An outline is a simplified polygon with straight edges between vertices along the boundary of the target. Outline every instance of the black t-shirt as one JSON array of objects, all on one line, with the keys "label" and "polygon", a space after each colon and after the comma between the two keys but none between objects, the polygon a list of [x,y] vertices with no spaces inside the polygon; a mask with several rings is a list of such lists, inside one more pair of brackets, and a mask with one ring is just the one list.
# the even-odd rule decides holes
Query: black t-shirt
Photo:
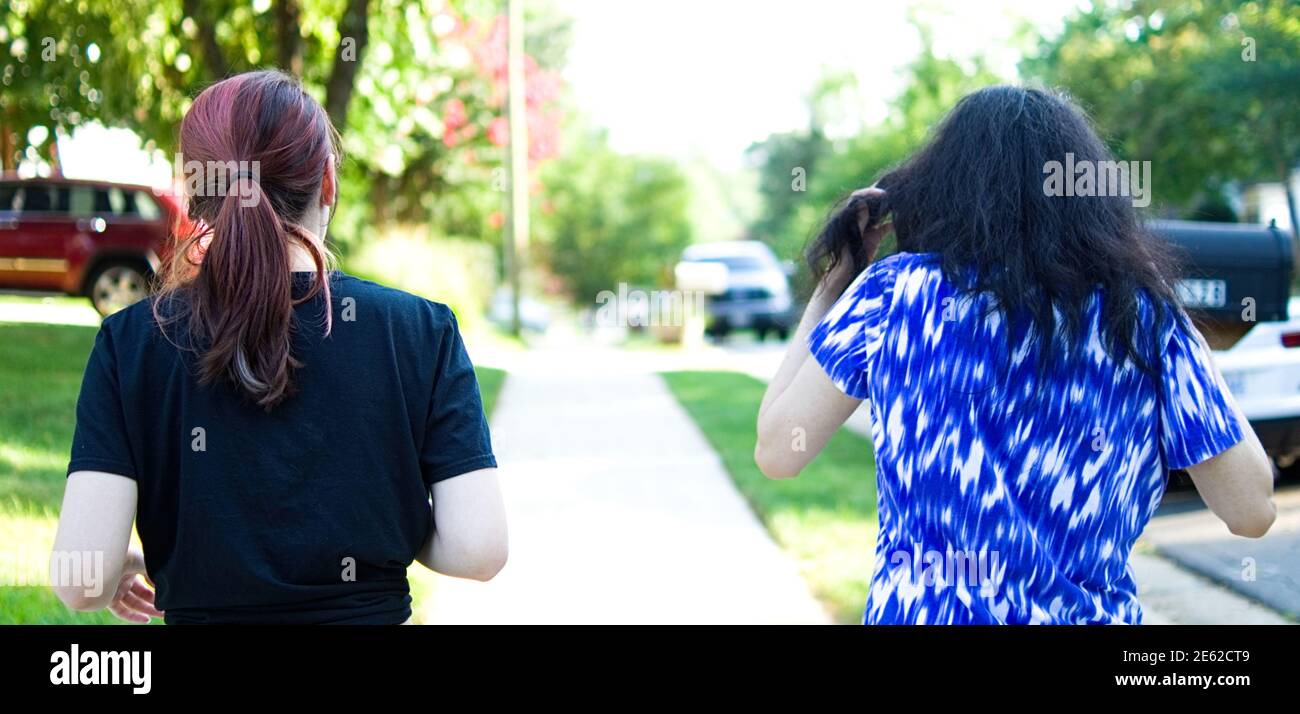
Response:
[{"label": "black t-shirt", "polygon": [[[446,306],[337,272],[332,276],[332,334],[324,336],[324,298],[320,295],[297,307],[292,352],[304,365],[294,375],[295,393],[268,413],[245,399],[230,382],[198,384],[195,352],[176,347],[187,343],[179,321],[160,331],[147,300],[106,318],[98,334],[81,389],[69,471],[92,470],[124,475],[138,482],[137,526],[158,605],[169,622],[403,623],[411,613],[406,571],[430,531],[429,486],[438,481],[496,464],[475,375],[451,311]],[[312,273],[294,274],[295,296],[311,285]]]}]

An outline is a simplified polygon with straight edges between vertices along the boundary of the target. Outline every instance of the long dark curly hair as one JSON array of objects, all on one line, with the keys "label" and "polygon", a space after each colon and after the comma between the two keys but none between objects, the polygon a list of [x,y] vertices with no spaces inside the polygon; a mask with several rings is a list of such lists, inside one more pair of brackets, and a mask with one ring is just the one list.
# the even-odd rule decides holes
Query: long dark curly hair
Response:
[{"label": "long dark curly hair", "polygon": [[1127,196],[1056,196],[1045,190],[1046,166],[1073,153],[1076,163],[1114,160],[1080,108],[1060,93],[1031,88],[996,86],[979,90],[961,99],[936,129],[928,144],[876,182],[884,197],[853,197],[842,202],[807,248],[807,261],[818,280],[847,259],[856,275],[870,262],[858,225],[861,207],[869,207],[871,226],[889,218],[899,251],[938,254],[945,278],[965,292],[992,294],[992,305],[1009,317],[1028,315],[1037,335],[1052,335],[1055,339],[1040,339],[1040,367],[1051,364],[1059,347],[1058,321],[1068,345],[1079,344],[1086,302],[1099,286],[1103,296],[1102,337],[1109,354],[1118,361],[1130,360],[1144,372],[1155,375],[1158,352],[1142,341],[1159,333],[1140,324],[1139,300],[1144,293],[1157,316],[1180,315],[1172,285],[1178,268],[1173,255],[1161,240],[1147,231]]}]

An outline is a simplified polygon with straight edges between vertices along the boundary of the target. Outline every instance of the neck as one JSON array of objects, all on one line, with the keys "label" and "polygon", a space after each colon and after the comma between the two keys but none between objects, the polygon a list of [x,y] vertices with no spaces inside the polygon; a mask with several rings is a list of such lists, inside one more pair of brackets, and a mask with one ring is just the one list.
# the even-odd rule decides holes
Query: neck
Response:
[{"label": "neck", "polygon": [[[318,247],[323,246],[326,226],[323,211],[308,209],[298,222],[299,227],[308,234],[310,240]],[[290,270],[296,272],[315,272],[317,267],[310,252],[296,241],[290,241]]]},{"label": "neck", "polygon": [[289,256],[290,270],[294,272],[315,272],[317,268],[316,264],[310,252],[296,243],[291,243]]}]

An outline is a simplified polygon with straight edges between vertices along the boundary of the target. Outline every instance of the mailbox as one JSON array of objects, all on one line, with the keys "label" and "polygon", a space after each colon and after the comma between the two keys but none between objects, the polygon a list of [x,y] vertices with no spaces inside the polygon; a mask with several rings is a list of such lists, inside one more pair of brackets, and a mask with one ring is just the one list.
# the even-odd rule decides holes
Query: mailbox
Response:
[{"label": "mailbox", "polygon": [[[1185,307],[1198,323],[1214,323],[1225,327],[1255,322],[1287,320],[1294,263],[1290,236],[1273,225],[1264,225],[1179,221],[1153,221],[1149,226],[1153,232],[1171,243],[1183,269],[1176,289]],[[1248,309],[1253,306],[1253,321]]]}]

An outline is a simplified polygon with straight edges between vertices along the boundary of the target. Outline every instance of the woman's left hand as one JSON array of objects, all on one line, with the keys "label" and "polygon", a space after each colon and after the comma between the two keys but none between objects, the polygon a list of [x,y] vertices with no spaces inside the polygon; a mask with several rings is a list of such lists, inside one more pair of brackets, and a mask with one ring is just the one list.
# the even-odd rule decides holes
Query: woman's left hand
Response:
[{"label": "woman's left hand", "polygon": [[[851,255],[846,251],[834,267],[823,279],[821,294],[830,300],[837,299],[856,277],[858,273]],[[893,224],[885,222],[868,229],[871,219],[869,207],[864,203],[858,212],[857,224],[868,263],[873,260],[885,235],[891,230]],[[883,189],[868,187],[853,192],[850,197],[850,201],[860,198],[882,197],[886,194]]]},{"label": "woman's left hand", "polygon": [[[865,205],[859,210],[858,221],[858,227],[861,234],[869,261],[873,260],[884,237],[892,227],[891,223],[883,222],[868,230],[868,226],[871,219],[869,208]],[[885,197],[885,191],[874,186],[857,190],[851,194],[850,200],[857,198],[881,198]]]},{"label": "woman's left hand", "polygon": [[165,615],[155,607],[155,594],[147,580],[143,555],[139,550],[133,548],[128,551],[121,578],[116,592],[108,609],[119,618],[126,621],[147,625],[153,617],[161,618]]}]

